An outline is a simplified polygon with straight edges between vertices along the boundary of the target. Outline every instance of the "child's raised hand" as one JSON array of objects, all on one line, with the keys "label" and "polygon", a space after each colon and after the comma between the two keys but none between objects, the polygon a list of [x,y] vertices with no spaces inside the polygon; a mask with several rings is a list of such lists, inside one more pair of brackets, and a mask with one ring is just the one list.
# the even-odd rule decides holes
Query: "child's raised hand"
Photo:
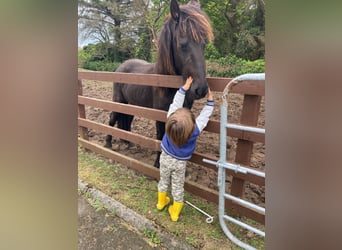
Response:
[{"label": "child's raised hand", "polygon": [[186,80],[185,84],[183,85],[183,89],[187,91],[189,89],[190,89],[193,79],[190,75]]},{"label": "child's raised hand", "polygon": [[212,93],[209,87],[208,86],[207,100],[208,100],[212,101],[213,99]]}]

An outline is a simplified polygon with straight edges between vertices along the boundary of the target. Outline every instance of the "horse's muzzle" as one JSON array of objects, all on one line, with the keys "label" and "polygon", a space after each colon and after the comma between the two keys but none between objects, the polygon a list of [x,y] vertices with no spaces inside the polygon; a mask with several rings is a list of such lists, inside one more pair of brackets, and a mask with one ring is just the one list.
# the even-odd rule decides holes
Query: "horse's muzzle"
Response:
[{"label": "horse's muzzle", "polygon": [[195,99],[199,99],[203,98],[207,95],[208,91],[208,86],[204,86],[206,87],[196,88],[194,92],[195,96]]}]

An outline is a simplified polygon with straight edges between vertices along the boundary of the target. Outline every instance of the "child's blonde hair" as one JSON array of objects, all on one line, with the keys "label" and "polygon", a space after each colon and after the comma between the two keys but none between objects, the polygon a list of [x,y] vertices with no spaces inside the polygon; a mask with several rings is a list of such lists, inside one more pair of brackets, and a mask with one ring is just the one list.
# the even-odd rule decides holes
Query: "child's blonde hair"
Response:
[{"label": "child's blonde hair", "polygon": [[178,146],[179,147],[183,145],[184,145],[191,135],[192,134],[195,127],[195,117],[194,115],[189,109],[185,108],[182,108],[178,109],[173,113],[169,116],[166,122],[166,132],[172,143]]}]

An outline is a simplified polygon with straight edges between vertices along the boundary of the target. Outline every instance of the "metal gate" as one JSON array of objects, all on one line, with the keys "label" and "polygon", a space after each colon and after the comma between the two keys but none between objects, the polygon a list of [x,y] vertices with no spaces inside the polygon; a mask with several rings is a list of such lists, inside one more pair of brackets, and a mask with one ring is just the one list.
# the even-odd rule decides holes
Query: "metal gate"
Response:
[{"label": "metal gate", "polygon": [[218,176],[219,198],[219,219],[221,227],[224,232],[229,239],[239,246],[245,249],[256,249],[235,237],[228,228],[226,221],[228,221],[240,226],[257,234],[262,237],[265,237],[265,232],[225,214],[225,199],[229,199],[236,203],[254,210],[264,215],[265,215],[265,208],[256,205],[250,202],[226,193],[226,169],[234,170],[236,173],[251,174],[265,178],[265,173],[263,172],[251,169],[235,164],[228,163],[226,160],[227,140],[227,128],[231,128],[263,134],[265,134],[265,129],[228,123],[228,103],[227,101],[228,93],[232,85],[235,85],[242,81],[260,81],[265,80],[265,73],[256,73],[252,74],[245,74],[235,78],[227,84],[223,93],[222,102],[220,109],[220,156],[219,161],[215,162],[207,159],[202,160],[218,167]]}]

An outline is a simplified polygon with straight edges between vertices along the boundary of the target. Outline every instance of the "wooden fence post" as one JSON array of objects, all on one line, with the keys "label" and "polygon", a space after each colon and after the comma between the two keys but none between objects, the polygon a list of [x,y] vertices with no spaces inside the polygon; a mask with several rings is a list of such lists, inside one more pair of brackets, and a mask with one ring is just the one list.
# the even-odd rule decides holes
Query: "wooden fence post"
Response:
[{"label": "wooden fence post", "polygon": [[[82,139],[89,140],[88,133],[88,129],[85,127],[78,126],[78,132]],[[86,119],[85,105],[83,104],[78,104],[78,117]],[[78,82],[78,95],[82,96],[83,94],[82,80],[79,79]]]},{"label": "wooden fence post", "polygon": [[[258,122],[259,111],[262,97],[255,95],[244,95],[243,107],[241,115],[240,123],[243,125],[252,126],[256,126]],[[235,162],[242,165],[250,166],[250,164],[253,147],[254,142],[248,141],[249,140],[238,139],[236,153],[235,158]],[[244,196],[245,188],[245,181],[242,179],[237,177],[233,177],[231,187],[231,195],[237,196],[242,198]],[[231,201],[227,200],[228,203],[231,207],[232,205]],[[233,209],[234,211],[234,204]]]},{"label": "wooden fence post", "polygon": [[[244,99],[240,122],[242,125],[251,126],[255,127],[258,123],[259,111],[262,97],[257,95],[244,95]],[[236,150],[235,159],[235,163],[243,165],[250,166],[250,165],[254,142],[248,141],[249,140],[238,139]],[[234,176],[233,175],[230,194],[242,198],[244,197],[245,189],[245,180]],[[230,200],[226,200],[226,207],[232,207],[231,212],[236,213],[241,213],[241,209],[235,206]],[[248,210],[243,214],[248,217],[253,218],[251,213],[252,212]],[[260,219],[264,225],[264,217],[260,215]]]}]

